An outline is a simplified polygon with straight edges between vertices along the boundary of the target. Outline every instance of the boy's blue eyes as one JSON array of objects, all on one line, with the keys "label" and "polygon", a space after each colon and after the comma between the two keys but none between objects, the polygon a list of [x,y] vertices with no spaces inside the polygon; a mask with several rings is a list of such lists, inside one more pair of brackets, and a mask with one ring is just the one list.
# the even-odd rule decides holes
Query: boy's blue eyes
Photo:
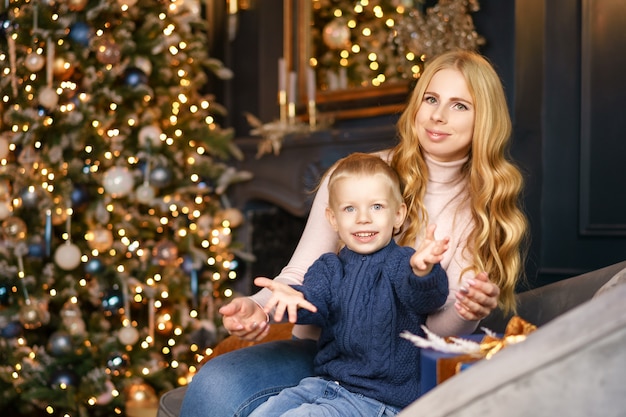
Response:
[{"label": "boy's blue eyes", "polygon": [[[375,204],[371,206],[373,210],[381,210],[385,207],[381,204]],[[346,206],[343,210],[347,212],[354,212],[356,209],[352,206]]]}]

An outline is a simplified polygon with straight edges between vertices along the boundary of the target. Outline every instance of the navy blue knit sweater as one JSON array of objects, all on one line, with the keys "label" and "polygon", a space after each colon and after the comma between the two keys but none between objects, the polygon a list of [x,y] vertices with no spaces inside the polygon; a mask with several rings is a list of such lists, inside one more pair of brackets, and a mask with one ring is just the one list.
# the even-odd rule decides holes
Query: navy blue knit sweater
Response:
[{"label": "navy blue knit sweater", "polygon": [[425,335],[420,327],[425,322],[427,315],[444,305],[448,294],[448,281],[444,270],[437,264],[429,275],[420,278],[413,274],[409,261],[414,252],[412,248],[399,246],[392,240],[390,244],[373,254],[360,255],[344,247],[338,255],[330,253],[322,255],[309,269],[304,278],[303,285],[293,285],[295,289],[302,291],[306,299],[318,308],[317,314],[301,309],[298,313],[298,323],[318,325],[322,328],[318,351],[314,362],[316,375],[339,383],[352,392],[361,394],[398,408],[404,408],[419,396],[420,366],[420,350],[407,340],[398,336],[405,329],[415,334]]}]

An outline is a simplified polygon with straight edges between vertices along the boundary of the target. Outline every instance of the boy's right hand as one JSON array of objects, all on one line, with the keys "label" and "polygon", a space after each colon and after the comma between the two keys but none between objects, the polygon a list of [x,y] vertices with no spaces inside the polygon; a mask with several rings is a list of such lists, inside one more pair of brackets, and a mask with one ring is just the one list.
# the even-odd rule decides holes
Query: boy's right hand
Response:
[{"label": "boy's right hand", "polygon": [[265,313],[270,314],[274,309],[274,321],[281,322],[286,311],[288,315],[289,322],[296,323],[297,319],[297,312],[298,308],[303,308],[315,313],[318,309],[311,303],[305,299],[303,294],[290,286],[264,277],[259,277],[254,280],[255,285],[267,288],[272,291],[272,296],[264,307]]}]

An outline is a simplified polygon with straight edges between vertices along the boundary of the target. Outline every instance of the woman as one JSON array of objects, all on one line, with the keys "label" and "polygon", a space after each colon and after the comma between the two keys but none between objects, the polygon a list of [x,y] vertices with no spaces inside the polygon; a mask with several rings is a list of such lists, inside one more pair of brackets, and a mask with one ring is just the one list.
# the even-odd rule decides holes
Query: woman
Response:
[{"label": "woman", "polygon": [[[428,224],[437,224],[437,235],[450,237],[449,248],[441,262],[448,275],[450,292],[446,305],[427,319],[429,329],[442,336],[470,333],[499,303],[505,311],[515,311],[514,290],[523,268],[522,244],[526,236],[526,218],[518,207],[523,180],[518,170],[507,159],[511,125],[502,84],[491,64],[478,54],[466,51],[452,51],[430,59],[397,124],[399,144],[379,155],[397,170],[404,183],[404,198],[408,208],[408,219],[398,240],[398,244],[418,247]],[[294,340],[263,344],[217,357],[203,366],[188,387],[180,416],[246,416],[270,396],[312,374],[312,362],[319,330],[304,326],[294,326]],[[325,219],[324,214],[328,193],[326,177],[320,185],[302,237],[290,262],[275,279],[288,284],[300,284],[307,269],[321,254],[336,251],[339,245],[336,235]],[[224,325],[230,333],[251,340],[262,340],[269,328],[267,317],[262,308],[272,293],[265,289],[253,296],[237,298],[220,310],[224,317]]]}]

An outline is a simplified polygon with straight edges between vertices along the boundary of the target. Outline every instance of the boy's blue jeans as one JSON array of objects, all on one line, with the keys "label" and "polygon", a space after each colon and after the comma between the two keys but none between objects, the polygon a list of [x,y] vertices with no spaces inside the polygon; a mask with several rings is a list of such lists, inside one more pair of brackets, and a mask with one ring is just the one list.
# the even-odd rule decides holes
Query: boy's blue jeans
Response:
[{"label": "boy's blue jeans", "polygon": [[397,415],[399,410],[373,399],[349,391],[336,382],[330,381],[317,377],[309,377],[302,380],[298,386],[285,389],[277,395],[270,398],[253,412],[249,417],[310,417],[314,416],[321,417],[391,417]]},{"label": "boy's blue jeans", "polygon": [[219,356],[204,364],[189,385],[182,404],[180,417],[245,417],[259,405],[285,388],[297,385],[301,379],[313,375],[313,359],[317,351],[316,342],[311,340],[298,340],[294,339],[269,342],[230,352]]}]

